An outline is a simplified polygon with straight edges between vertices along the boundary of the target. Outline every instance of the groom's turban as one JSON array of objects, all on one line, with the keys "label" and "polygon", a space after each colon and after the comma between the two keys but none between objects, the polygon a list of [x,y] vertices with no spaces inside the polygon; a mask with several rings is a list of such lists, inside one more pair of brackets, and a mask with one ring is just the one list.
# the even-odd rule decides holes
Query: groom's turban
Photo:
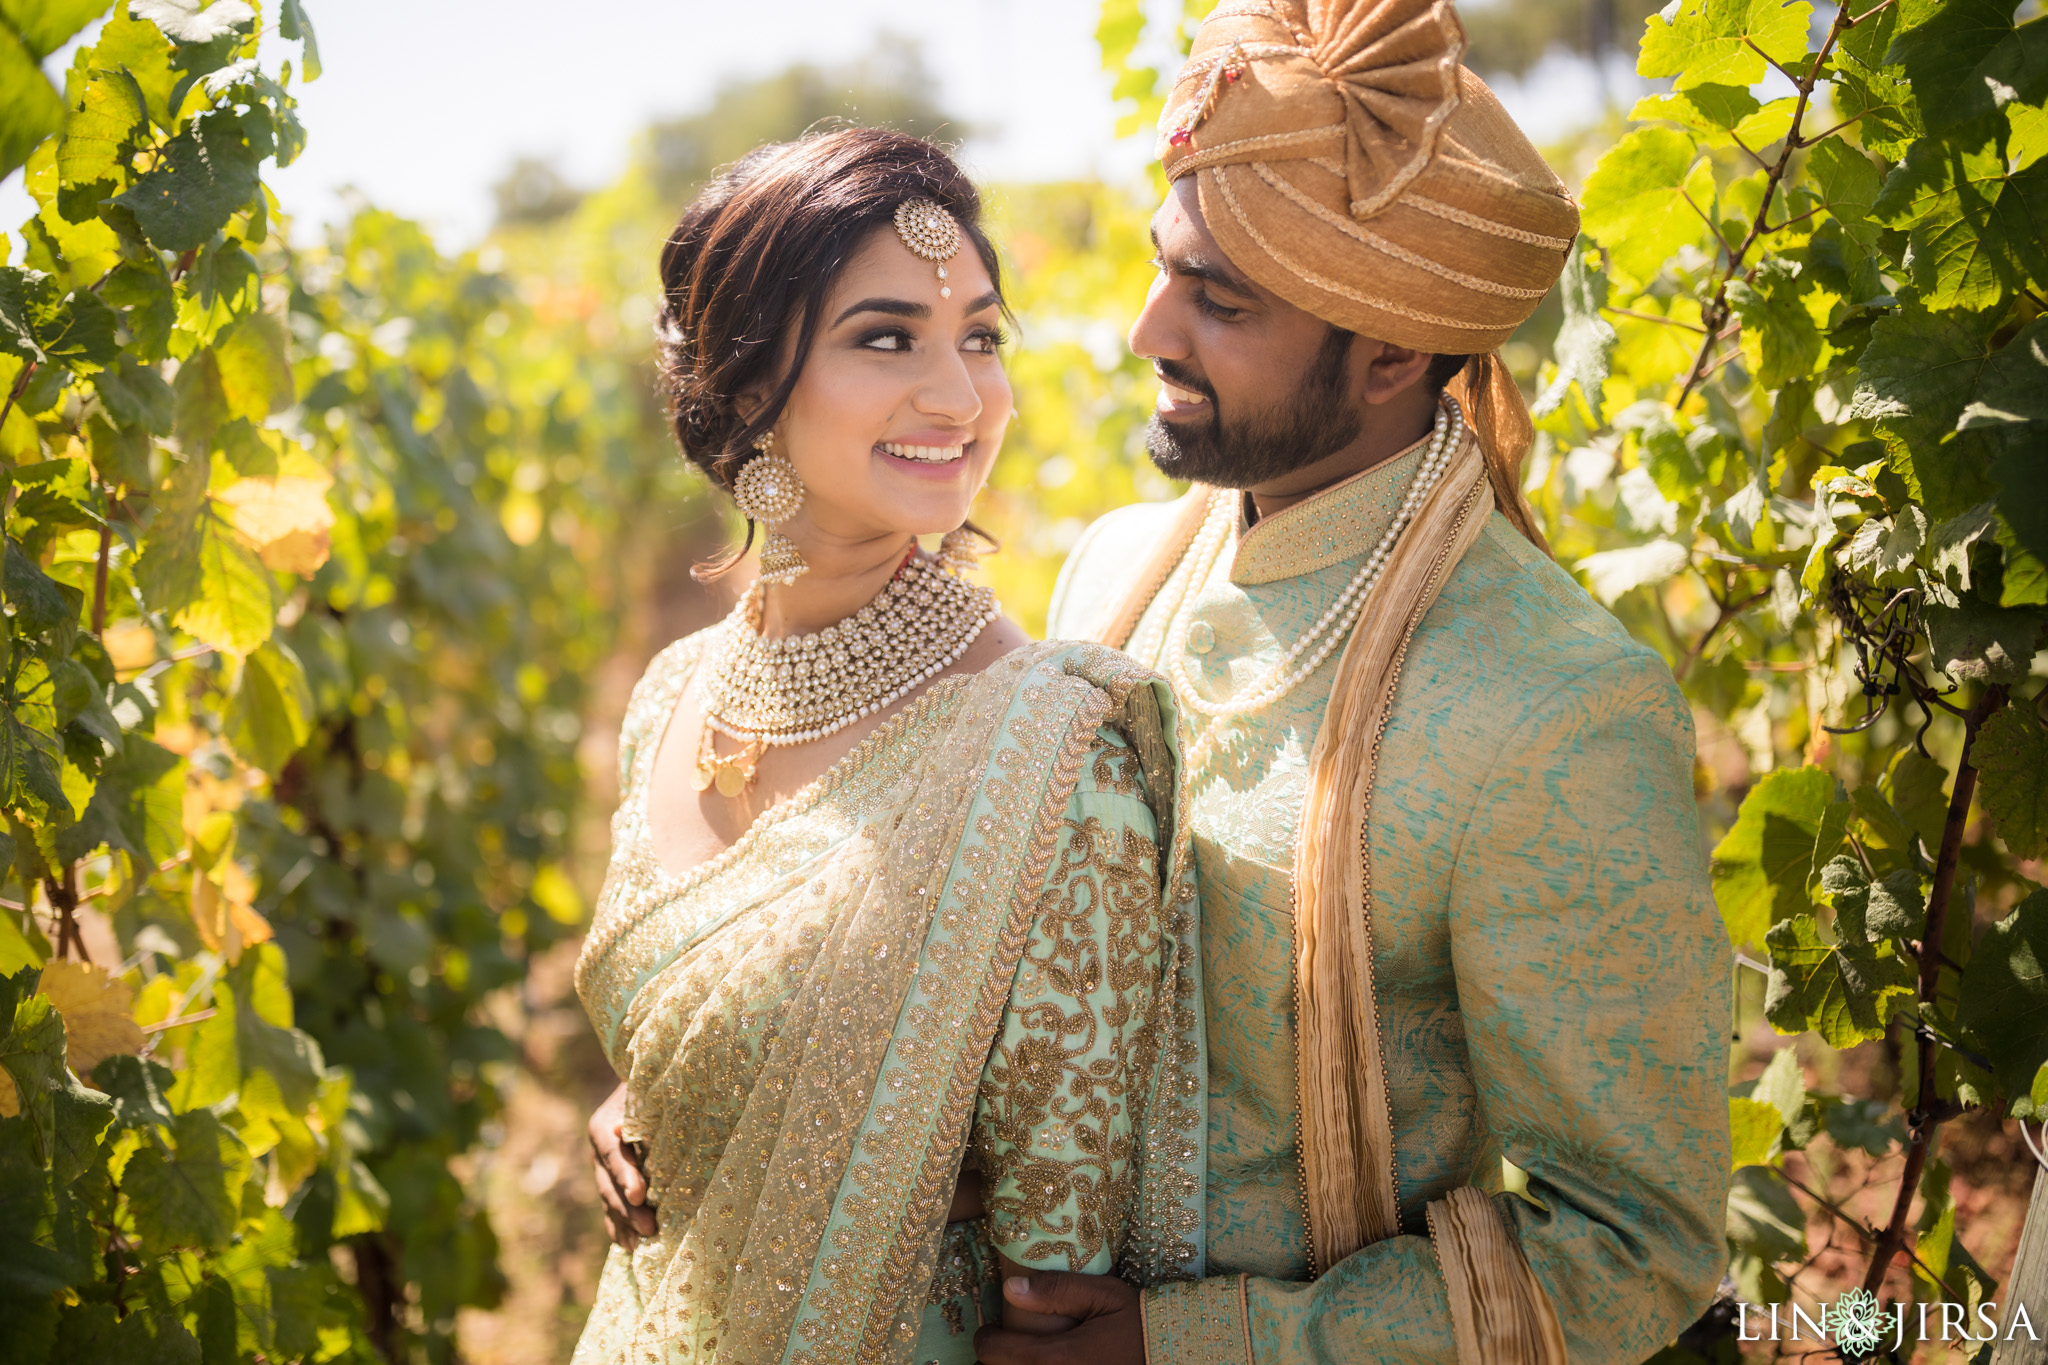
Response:
[{"label": "groom's turban", "polygon": [[1482,81],[1463,68],[1464,30],[1448,0],[1225,0],[1205,19],[1160,120],[1160,156],[1171,179],[1195,173],[1205,222],[1232,263],[1275,294],[1339,327],[1417,350],[1462,354],[1490,352],[1506,340],[1559,278],[1578,227],[1578,212],[1564,187]]}]

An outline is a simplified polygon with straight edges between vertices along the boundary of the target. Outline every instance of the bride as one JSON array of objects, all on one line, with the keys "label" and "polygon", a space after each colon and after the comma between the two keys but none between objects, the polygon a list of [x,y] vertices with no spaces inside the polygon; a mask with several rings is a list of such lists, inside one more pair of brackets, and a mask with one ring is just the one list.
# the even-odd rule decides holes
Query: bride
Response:
[{"label": "bride", "polygon": [[[940,149],[897,133],[848,129],[756,151],[693,201],[664,251],[660,349],[681,448],[762,530],[760,576],[724,622],[667,647],[638,684],[624,721],[613,861],[577,971],[578,991],[620,1076],[618,1134],[638,1157],[655,1217],[611,1253],[575,1362],[970,1362],[977,1323],[1059,1327],[1001,1302],[999,1278],[1022,1267],[1120,1274],[1140,1284],[1200,1273],[1201,1044],[1185,839],[1173,822],[1175,726],[1169,691],[1121,655],[1089,645],[1032,645],[985,589],[960,576],[977,538],[966,519],[1011,417],[998,266],[972,185]],[[945,533],[936,556],[916,538]]]}]

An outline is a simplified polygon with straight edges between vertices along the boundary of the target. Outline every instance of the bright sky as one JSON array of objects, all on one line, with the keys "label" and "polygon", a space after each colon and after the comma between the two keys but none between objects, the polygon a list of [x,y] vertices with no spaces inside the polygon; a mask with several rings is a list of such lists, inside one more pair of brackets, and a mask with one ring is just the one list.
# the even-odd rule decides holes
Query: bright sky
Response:
[{"label": "bright sky", "polygon": [[[987,132],[964,148],[971,172],[986,179],[1042,179],[1094,174],[1127,180],[1142,163],[1145,148],[1114,139],[1115,114],[1093,37],[1100,0],[585,0],[580,6],[541,0],[308,0],[326,73],[299,91],[310,143],[297,164],[265,177],[303,227],[341,214],[337,190],[351,185],[385,208],[429,222],[450,246],[472,242],[488,228],[493,208],[489,188],[521,154],[547,157],[575,184],[598,185],[621,168],[633,133],[652,120],[700,111],[723,80],[767,74],[800,60],[830,64],[858,56],[886,29],[918,41],[939,87],[936,101]],[[1581,64],[1542,64],[1524,84],[1501,89],[1502,98],[1540,142],[1591,115],[1594,89]],[[12,229],[32,208],[17,174],[0,183],[0,225]],[[67,49],[44,64],[54,74],[70,61]]]}]

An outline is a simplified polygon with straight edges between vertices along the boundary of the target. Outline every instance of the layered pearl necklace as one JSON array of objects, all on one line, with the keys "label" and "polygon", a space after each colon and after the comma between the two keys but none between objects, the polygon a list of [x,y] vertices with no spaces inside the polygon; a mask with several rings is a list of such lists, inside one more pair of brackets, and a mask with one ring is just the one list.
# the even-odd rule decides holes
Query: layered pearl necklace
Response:
[{"label": "layered pearl necklace", "polygon": [[[722,795],[737,796],[750,786],[764,750],[819,741],[895,703],[958,659],[1001,613],[990,588],[970,584],[912,552],[876,599],[850,617],[813,634],[766,640],[760,633],[764,590],[758,582],[748,589],[722,626],[702,679],[703,728],[694,780],[699,791],[715,785]],[[736,754],[718,755],[713,734],[735,739],[744,747]]]},{"label": "layered pearl necklace", "polygon": [[1387,531],[1341,593],[1263,677],[1226,701],[1213,702],[1199,694],[1186,666],[1195,602],[1222,555],[1236,519],[1229,499],[1218,499],[1189,553],[1191,569],[1167,631],[1166,667],[1177,699],[1186,709],[1209,719],[1187,761],[1191,765],[1226,718],[1244,715],[1274,704],[1316,671],[1348,636],[1356,624],[1401,535],[1444,474],[1462,437],[1464,421],[1456,402],[1445,400],[1439,407],[1430,444]]}]

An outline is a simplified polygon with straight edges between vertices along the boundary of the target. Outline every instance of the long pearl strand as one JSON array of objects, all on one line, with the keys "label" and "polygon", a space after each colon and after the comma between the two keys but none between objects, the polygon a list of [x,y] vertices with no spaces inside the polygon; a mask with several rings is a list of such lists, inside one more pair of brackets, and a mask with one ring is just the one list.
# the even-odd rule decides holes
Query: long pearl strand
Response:
[{"label": "long pearl strand", "polygon": [[1401,534],[1444,474],[1463,434],[1464,420],[1456,402],[1446,400],[1439,409],[1431,441],[1390,526],[1354,577],[1316,622],[1259,681],[1226,702],[1212,702],[1198,694],[1187,668],[1188,641],[1195,601],[1228,537],[1231,518],[1212,516],[1203,529],[1193,556],[1200,567],[1192,578],[1167,636],[1174,643],[1165,660],[1177,699],[1186,708],[1211,720],[1196,748],[1205,748],[1216,721],[1257,711],[1276,702],[1316,671],[1351,633]]}]

